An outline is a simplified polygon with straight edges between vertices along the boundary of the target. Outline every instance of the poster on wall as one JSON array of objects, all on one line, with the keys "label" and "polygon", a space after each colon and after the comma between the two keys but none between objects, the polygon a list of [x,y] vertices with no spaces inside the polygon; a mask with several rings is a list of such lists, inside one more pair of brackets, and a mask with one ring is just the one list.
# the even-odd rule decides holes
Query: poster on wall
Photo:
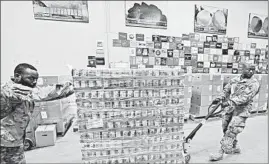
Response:
[{"label": "poster on wall", "polygon": [[195,9],[194,28],[194,32],[203,33],[216,34],[221,35],[226,35],[227,25],[228,9],[224,9],[213,7],[201,5],[195,5]]},{"label": "poster on wall", "polygon": [[125,14],[126,26],[139,27],[152,28],[167,29],[167,1],[154,1],[154,5],[150,0],[149,2],[141,1],[125,1]]},{"label": "poster on wall", "polygon": [[33,3],[34,19],[47,20],[62,21],[73,22],[81,22],[88,23],[89,21],[88,6],[87,1],[48,1],[34,0]]},{"label": "poster on wall", "polygon": [[268,16],[266,16],[250,13],[249,15],[248,32],[248,37],[251,38],[262,38],[267,39],[268,37]]}]

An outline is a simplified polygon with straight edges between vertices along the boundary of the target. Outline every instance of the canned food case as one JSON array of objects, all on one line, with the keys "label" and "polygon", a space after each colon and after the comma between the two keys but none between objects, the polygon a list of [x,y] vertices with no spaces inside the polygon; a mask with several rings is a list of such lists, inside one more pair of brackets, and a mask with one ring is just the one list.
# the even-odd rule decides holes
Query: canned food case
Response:
[{"label": "canned food case", "polygon": [[185,77],[184,72],[177,69],[170,69],[123,70],[117,69],[74,69],[72,72],[77,100],[78,112],[78,124],[80,135],[80,141],[82,144],[82,157],[85,163],[176,163],[181,163],[184,161],[183,152],[183,143],[184,131],[183,133],[185,107],[184,100]]}]

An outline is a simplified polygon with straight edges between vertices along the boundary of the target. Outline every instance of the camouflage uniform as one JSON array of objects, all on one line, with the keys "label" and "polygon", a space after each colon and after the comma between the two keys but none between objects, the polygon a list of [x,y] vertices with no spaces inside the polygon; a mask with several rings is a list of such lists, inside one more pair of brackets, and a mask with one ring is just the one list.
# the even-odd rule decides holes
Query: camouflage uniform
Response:
[{"label": "camouflage uniform", "polygon": [[0,147],[1,151],[1,164],[12,164],[16,163],[20,164],[24,164],[26,163],[25,159],[24,150],[22,146],[18,147],[1,147],[3,146]]},{"label": "camouflage uniform", "polygon": [[25,163],[25,159],[24,155],[23,144],[25,137],[26,133],[26,129],[29,123],[31,114],[33,113],[34,107],[34,101],[39,101],[50,100],[58,98],[64,97],[66,93],[70,94],[69,87],[65,87],[57,91],[56,92],[56,87],[51,87],[49,94],[47,94],[41,91],[40,88],[36,88],[32,89],[22,85],[14,83],[15,82],[11,81],[1,87],[1,98],[0,96],[1,104],[1,113],[0,111],[1,119],[1,126],[0,124],[1,132],[1,162],[12,163]]},{"label": "camouflage uniform", "polygon": [[237,135],[243,131],[247,119],[250,115],[250,112],[252,107],[253,99],[259,91],[259,82],[253,77],[250,79],[242,79],[240,75],[230,80],[228,84],[224,88],[223,92],[220,96],[221,100],[225,98],[228,102],[229,106],[225,107],[224,110],[225,112],[223,116],[223,121],[222,126],[224,135],[221,141],[221,149],[218,155],[215,154],[211,155],[211,159],[213,160],[218,156],[222,158],[222,154],[225,153],[229,154],[232,153],[236,153],[235,151],[240,149],[237,146],[237,141],[236,139]]}]

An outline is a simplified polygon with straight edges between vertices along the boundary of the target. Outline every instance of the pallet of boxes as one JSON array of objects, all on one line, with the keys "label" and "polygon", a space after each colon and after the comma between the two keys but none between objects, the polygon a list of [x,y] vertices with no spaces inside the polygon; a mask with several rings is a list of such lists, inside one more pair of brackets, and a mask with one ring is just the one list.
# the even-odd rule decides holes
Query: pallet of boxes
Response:
[{"label": "pallet of boxes", "polygon": [[224,78],[223,75],[215,74],[194,74],[192,78],[192,94],[191,103],[190,114],[192,114],[196,116],[197,117],[205,117],[209,113],[208,108],[209,106],[216,97],[222,92],[223,88],[223,82]]},{"label": "pallet of boxes", "polygon": [[257,79],[260,84],[260,89],[258,94],[254,97],[252,110],[251,113],[258,113],[267,112],[268,110],[268,79],[268,75],[264,74],[258,74],[254,75],[256,79]]},{"label": "pallet of boxes", "polygon": [[74,86],[77,98],[79,131],[81,135],[82,151],[82,158],[85,163],[179,163],[183,162],[183,150],[184,100],[184,77],[183,73],[177,70],[169,69],[162,70],[152,69],[143,70],[105,69],[74,69],[73,74]]}]

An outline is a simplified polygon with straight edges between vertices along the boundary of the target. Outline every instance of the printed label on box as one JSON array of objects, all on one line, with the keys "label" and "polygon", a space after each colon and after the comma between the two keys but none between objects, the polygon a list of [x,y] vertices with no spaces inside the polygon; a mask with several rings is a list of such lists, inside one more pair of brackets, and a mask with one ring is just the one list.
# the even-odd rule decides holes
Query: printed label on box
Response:
[{"label": "printed label on box", "polygon": [[192,91],[192,87],[189,87],[188,89],[188,93],[189,91],[191,93]]},{"label": "printed label on box", "polygon": [[47,119],[48,117],[47,118],[47,113],[44,111],[42,111],[41,114],[41,118],[43,119]]},{"label": "printed label on box", "polygon": [[209,96],[209,101],[212,101],[212,96]]},{"label": "printed label on box", "polygon": [[89,119],[87,123],[87,127],[88,126],[92,128],[98,128],[103,127],[103,120],[101,119],[96,118],[92,119]]},{"label": "printed label on box", "polygon": [[210,80],[213,80],[213,74],[210,74]]},{"label": "printed label on box", "polygon": [[219,91],[221,91],[221,87],[219,86],[217,86],[217,91],[221,92]]},{"label": "printed label on box", "polygon": [[209,85],[209,90],[212,91],[212,85]]}]

